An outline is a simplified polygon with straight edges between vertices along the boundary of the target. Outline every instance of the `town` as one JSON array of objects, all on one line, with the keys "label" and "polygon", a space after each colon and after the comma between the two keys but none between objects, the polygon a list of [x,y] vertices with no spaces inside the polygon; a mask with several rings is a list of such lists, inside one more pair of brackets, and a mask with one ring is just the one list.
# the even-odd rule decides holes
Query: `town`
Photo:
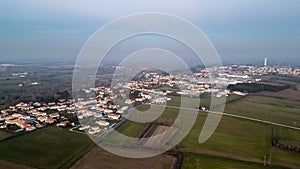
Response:
[{"label": "town", "polygon": [[[246,95],[248,94],[240,91],[231,91],[226,88],[230,84],[232,85],[246,83],[253,83],[261,81],[260,76],[268,74],[276,74],[297,76],[300,75],[300,69],[294,69],[290,67],[286,67],[280,68],[264,66],[264,67],[237,65],[227,66],[200,69],[189,75],[185,75],[179,74],[175,75],[171,75],[164,73],[158,73],[153,71],[147,72],[142,72],[136,79],[124,84],[117,84],[112,88],[104,86],[81,90],[86,96],[92,94],[92,97],[81,97],[76,100],[70,99],[61,99],[57,102],[31,102],[27,103],[21,102],[15,105],[11,105],[8,109],[1,110],[0,117],[0,129],[15,132],[28,132],[51,125],[55,125],[59,127],[67,127],[74,131],[85,131],[93,135],[100,135],[120,122],[130,110],[131,105],[148,104],[163,104],[173,99],[169,96],[180,95],[190,97],[198,97],[201,95],[212,95],[216,97],[228,96],[229,94]],[[210,72],[220,72],[216,78],[210,80]],[[15,73],[13,76],[19,76],[26,77],[27,73]],[[115,69],[127,69],[123,67],[115,67]],[[84,125],[80,125],[81,120],[85,121]]]}]

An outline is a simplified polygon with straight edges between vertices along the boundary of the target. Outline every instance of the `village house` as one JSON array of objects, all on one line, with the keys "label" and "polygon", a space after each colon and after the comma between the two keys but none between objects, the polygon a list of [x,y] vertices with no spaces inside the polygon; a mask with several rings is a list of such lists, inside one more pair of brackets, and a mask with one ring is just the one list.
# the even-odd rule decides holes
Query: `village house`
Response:
[{"label": "village house", "polygon": [[54,119],[55,118],[59,118],[60,117],[59,113],[53,113],[48,116]]},{"label": "village house", "polygon": [[106,116],[109,118],[115,120],[117,120],[121,118],[121,115],[117,114],[110,114]]},{"label": "village house", "polygon": [[109,126],[109,122],[101,120],[100,121],[96,121],[96,125],[97,124],[101,126],[105,126],[103,127]]},{"label": "village house", "polygon": [[66,127],[69,122],[70,121],[63,121],[57,124],[55,125],[58,127]]},{"label": "village house", "polygon": [[79,127],[79,130],[83,130],[91,128],[90,127],[90,125],[81,125],[81,127]]},{"label": "village house", "polygon": [[39,116],[38,115],[37,120],[41,122],[45,122],[47,119],[47,117],[43,116]]},{"label": "village house", "polygon": [[55,120],[51,118],[48,118],[44,121],[48,124],[51,124],[55,122]]}]

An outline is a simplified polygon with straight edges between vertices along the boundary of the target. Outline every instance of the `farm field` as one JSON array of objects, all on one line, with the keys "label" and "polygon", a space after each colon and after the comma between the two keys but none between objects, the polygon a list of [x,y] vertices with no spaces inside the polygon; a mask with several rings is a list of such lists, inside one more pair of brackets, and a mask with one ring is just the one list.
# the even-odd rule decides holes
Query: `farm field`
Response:
[{"label": "farm field", "polygon": [[[223,169],[242,169],[240,168],[247,169],[261,169],[272,168],[270,167],[265,167],[261,164],[250,163],[246,162],[239,161],[226,159],[222,158],[204,155],[203,155],[184,153],[183,156],[182,169],[194,169],[198,168],[198,169],[202,168],[207,169],[216,169],[214,168]],[[283,169],[285,168],[278,167],[274,167],[273,165],[272,169]]]},{"label": "farm field", "polygon": [[93,143],[86,135],[69,132],[69,131],[55,127],[49,127],[42,129],[1,142],[0,147],[0,157],[1,159],[23,164],[34,167],[42,168],[44,169],[51,168],[67,168],[75,162],[88,151],[93,147]]},{"label": "farm field", "polygon": [[[125,145],[123,144],[128,144],[132,145],[137,143],[135,142],[133,143],[129,141],[130,139],[130,137],[138,138],[142,131],[143,131],[147,124],[138,123],[127,120],[127,121],[118,128],[117,131],[122,134],[129,137],[120,137],[120,135],[118,135],[114,132],[108,134],[109,137],[105,137],[105,140],[102,140],[103,142],[108,143],[119,143]],[[98,139],[96,138],[95,138],[96,140]]]},{"label": "farm field", "polygon": [[[255,159],[256,161],[263,162],[264,156],[271,157],[272,164],[277,165],[286,165],[288,160],[290,166],[300,166],[299,160],[300,156],[299,153],[294,152],[277,148],[271,146],[272,140],[272,132],[278,137],[288,140],[293,140],[300,143],[300,131],[273,126],[259,122],[255,122],[248,120],[235,118],[231,117],[223,116],[221,121],[217,129],[210,139],[205,144],[198,144],[199,135],[207,115],[207,112],[199,112],[196,123],[185,139],[179,144],[179,148],[210,150],[223,153],[230,155],[234,154],[241,157]],[[226,113],[237,113],[241,109],[248,109],[249,113],[254,112],[251,117],[274,121],[280,123],[284,123],[293,118],[299,118],[299,115],[293,116],[293,113],[297,113],[300,103],[288,101],[282,99],[278,99],[259,96],[247,96],[226,105]],[[172,108],[166,108],[164,112],[156,122],[157,123],[170,123],[177,117],[178,109]],[[260,112],[266,111],[271,113],[279,107],[281,107],[280,111],[275,112],[275,116],[271,118],[266,118],[266,116],[258,116]],[[138,135],[143,131],[141,127],[139,130],[127,130],[125,126],[122,131],[132,131],[131,135]],[[147,104],[137,108],[140,110],[146,110],[150,107]],[[175,105],[179,98],[173,97],[174,99],[168,104]],[[266,106],[263,110],[259,110],[264,103]],[[282,114],[286,117],[276,116]],[[251,103],[250,107],[244,106]],[[132,122],[131,123],[135,125],[139,125]],[[248,116],[248,114],[244,114],[243,115]]]},{"label": "farm field", "polygon": [[[211,96],[202,96],[200,99],[187,97],[184,97],[184,101],[183,105],[187,105],[184,107],[189,108],[197,108],[192,106],[199,104],[199,106],[203,106],[207,108],[209,108],[211,105]],[[175,106],[180,107],[181,103],[181,98],[178,96],[171,96],[172,100],[167,103],[168,106]],[[237,95],[232,94],[227,97],[226,98],[226,102],[229,102],[240,99],[242,97]],[[220,98],[216,98],[216,100],[220,100]]]},{"label": "farm field", "polygon": [[300,101],[300,85],[298,84],[294,84],[294,87],[289,89],[287,89],[277,92],[269,92],[267,91],[259,92],[260,95],[272,97],[279,98],[288,99],[298,101]]},{"label": "farm field", "polygon": [[98,147],[96,147],[88,153],[81,159],[72,166],[71,169],[88,169],[94,168],[115,169],[119,168],[126,169],[149,169],[147,168],[156,169],[168,169],[172,167],[170,166],[173,166],[176,159],[174,156],[166,155],[161,155],[154,157],[146,158],[142,159],[126,158],[117,156],[107,152]]},{"label": "farm field", "polygon": [[300,127],[300,102],[286,100],[282,99],[266,97],[262,96],[256,96],[251,95],[244,97],[238,101],[230,103],[226,105],[225,112],[228,113],[240,115],[248,117],[256,118],[261,120],[265,120],[269,121],[288,125],[293,126]]},{"label": "farm field", "polygon": [[[300,102],[283,99],[277,98],[268,97],[264,96],[250,95],[242,97],[235,95],[231,95],[226,98],[226,104],[224,112],[226,113],[239,115],[247,117],[255,118],[272,122],[293,126],[300,127]],[[194,98],[186,98],[184,99],[186,107],[192,108],[191,105],[195,105],[199,100]],[[167,106],[175,106],[179,107],[180,103],[180,97],[173,96],[172,101],[168,102]],[[210,107],[210,101],[211,101],[210,97],[202,97],[200,101],[201,106]]]},{"label": "farm field", "polygon": [[[254,122],[246,120],[237,119],[230,117],[222,117],[222,120],[217,129],[209,140],[203,144],[199,144],[198,140],[201,129],[203,125],[203,120],[205,120],[205,115],[199,115],[197,121],[197,122],[189,133],[187,137],[179,144],[179,147],[186,148],[207,150],[220,152],[229,154],[229,156],[233,154],[240,157],[251,158],[259,160],[262,162],[265,156],[270,157],[271,150],[272,152],[272,163],[277,165],[284,164],[285,159],[289,159],[290,163],[288,164],[295,166],[300,166],[299,158],[300,158],[299,153],[295,153],[291,151],[276,149],[278,148],[272,148],[271,143],[272,127],[267,125]],[[275,129],[279,132],[289,132],[285,136],[281,136],[286,139],[300,141],[300,132],[295,130],[283,129],[278,127]]]},{"label": "farm field", "polygon": [[257,93],[260,95],[271,97],[280,98],[297,101],[300,101],[300,86],[299,81],[300,83],[300,78],[298,77],[290,77],[271,75],[267,75],[269,76],[265,76],[261,79],[266,82],[280,84],[287,84],[291,85],[291,88],[287,89],[277,92],[272,92],[264,91]]},{"label": "farm field", "polygon": [[117,131],[127,136],[132,137],[138,137],[139,135],[146,125],[146,124],[137,123],[130,121],[128,121],[126,122],[117,129]]}]

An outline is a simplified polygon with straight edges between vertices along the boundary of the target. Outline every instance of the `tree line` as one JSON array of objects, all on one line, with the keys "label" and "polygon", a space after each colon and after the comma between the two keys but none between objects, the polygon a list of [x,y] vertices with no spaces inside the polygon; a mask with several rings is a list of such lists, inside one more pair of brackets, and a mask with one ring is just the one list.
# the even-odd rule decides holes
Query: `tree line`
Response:
[{"label": "tree line", "polygon": [[277,92],[282,90],[287,89],[291,87],[291,85],[271,85],[267,84],[249,83],[238,83],[240,84],[233,85],[229,85],[227,89],[231,90],[232,91],[237,91],[249,93],[256,93],[262,91],[266,91]]}]

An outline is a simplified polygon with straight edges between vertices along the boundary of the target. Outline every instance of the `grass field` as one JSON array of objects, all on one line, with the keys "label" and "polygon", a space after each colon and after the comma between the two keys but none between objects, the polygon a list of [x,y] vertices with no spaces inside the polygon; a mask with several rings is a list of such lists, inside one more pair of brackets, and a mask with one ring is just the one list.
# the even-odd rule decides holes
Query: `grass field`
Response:
[{"label": "grass field", "polygon": [[120,126],[117,130],[119,132],[127,136],[134,137],[138,137],[142,130],[145,128],[146,124],[138,123],[130,121],[127,121],[127,122]]},{"label": "grass field", "polygon": [[210,150],[227,153],[241,155],[239,156],[255,158],[262,160],[264,155],[268,154],[268,152],[271,146],[271,130],[268,129],[268,127],[261,124],[255,123],[248,121],[227,117],[223,116],[221,121],[217,129],[209,140],[203,144],[199,144],[198,140],[200,132],[204,123],[206,116],[206,114],[199,115],[196,123],[193,128],[185,139],[180,143],[180,147],[192,148],[196,148]]},{"label": "grass field", "polygon": [[[199,135],[204,123],[207,113],[201,112],[198,116],[197,120],[193,128],[185,139],[180,143],[180,147],[195,148],[210,149],[223,152],[230,153],[236,153],[248,157],[254,157],[259,159],[263,158],[264,154],[267,154],[269,149],[271,145],[271,131],[268,127],[261,124],[251,122],[233,118],[223,117],[221,123],[211,139],[206,143],[202,145],[198,143],[198,139]],[[122,127],[123,134],[125,130],[127,134],[132,136],[140,134],[144,128],[139,127],[134,130],[129,130],[142,124],[131,122],[126,122]],[[172,118],[172,119],[177,117],[178,109],[166,108],[162,116],[160,117],[165,117],[167,119]],[[143,106],[146,108],[141,107],[138,109],[147,109],[147,106]],[[258,133],[257,134],[257,129],[262,132]],[[236,143],[241,143],[237,145]]]},{"label": "grass field", "polygon": [[[197,107],[193,106],[199,104],[200,106],[204,106],[208,108],[211,106],[211,96],[203,96],[199,99],[187,97],[184,97],[183,101],[184,101],[183,105],[187,105],[184,107],[191,108],[196,108],[197,110]],[[181,103],[181,98],[177,96],[171,96],[172,100],[167,103],[167,105],[171,106],[175,106],[180,107]],[[226,97],[226,102],[230,102],[241,98],[241,96],[235,95],[233,94]],[[215,98],[217,100],[221,98]]]},{"label": "grass field", "polygon": [[254,96],[250,95],[243,98],[238,101],[227,104],[225,110],[226,113],[236,114],[248,117],[251,117],[256,118],[261,120],[265,120],[278,123],[294,126],[300,127],[300,102],[292,101],[281,99],[267,97],[259,96]]},{"label": "grass field", "polygon": [[24,164],[35,167],[47,169],[58,168],[67,168],[75,162],[89,150],[93,147],[93,143],[86,135],[74,133],[70,132],[66,130],[54,127],[50,127],[42,129],[30,133],[1,142],[0,147],[0,158],[6,160]]},{"label": "grass field", "polygon": [[[211,150],[224,153],[233,154],[247,158],[253,158],[262,161],[265,156],[269,157],[271,152],[272,160],[272,164],[281,165],[289,164],[295,166],[300,166],[300,154],[285,150],[281,150],[276,148],[272,148],[271,144],[272,136],[272,129],[275,135],[285,139],[300,142],[300,132],[293,130],[280,127],[271,126],[263,123],[223,116],[221,121],[217,129],[211,138],[205,144],[199,144],[198,140],[200,132],[206,119],[207,113],[203,112],[200,112],[194,126],[187,136],[179,145],[179,147],[184,148]],[[270,120],[275,122],[291,124],[287,122],[292,120],[292,118],[299,119],[298,109],[299,109],[300,103],[296,102],[292,102],[280,99],[269,98],[258,96],[248,96],[242,98],[235,102],[228,103],[226,106],[226,113],[234,113],[238,114],[241,110],[248,110],[248,113],[242,114],[243,115],[260,119]],[[124,132],[126,131],[128,135],[134,136],[139,134],[143,130],[141,126],[135,130],[129,130],[129,125],[137,126],[141,124],[130,122],[130,124],[126,122],[122,130]],[[178,109],[166,108],[163,114],[160,118],[169,119],[173,119],[177,117]],[[168,103],[170,105],[178,105],[179,99],[174,96],[172,102]],[[138,110],[147,110],[150,106],[140,106]],[[269,113],[268,117],[265,112]],[[194,101],[192,99],[187,101]],[[206,101],[208,102],[208,97]]]},{"label": "grass field", "polygon": [[291,85],[291,88],[287,89],[277,92],[271,92],[265,91],[259,92],[260,95],[264,95],[264,96],[280,98],[298,101],[300,101],[300,86],[299,81],[300,83],[300,78],[298,77],[292,77],[273,75],[262,76],[263,81],[269,83],[273,83],[287,85],[285,84]]},{"label": "grass field", "polygon": [[272,92],[264,91],[258,93],[261,95],[271,97],[287,99],[291,100],[300,101],[300,84],[293,84],[292,88],[287,89],[277,92]]},{"label": "grass field", "polygon": [[[200,168],[207,169],[255,169],[263,169],[270,168],[272,167],[265,167],[261,164],[250,163],[239,161],[226,159],[217,157],[202,155],[185,153],[183,154],[182,169],[202,169]],[[277,167],[273,167],[271,168],[274,169],[282,169],[284,168]]]}]

